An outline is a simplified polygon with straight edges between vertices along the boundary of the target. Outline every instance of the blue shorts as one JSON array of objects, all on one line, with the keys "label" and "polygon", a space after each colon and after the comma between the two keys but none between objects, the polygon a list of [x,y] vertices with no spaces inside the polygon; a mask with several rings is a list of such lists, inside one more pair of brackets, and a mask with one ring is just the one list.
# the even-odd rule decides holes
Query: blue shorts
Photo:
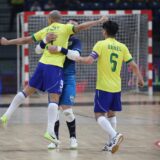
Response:
[{"label": "blue shorts", "polygon": [[60,94],[62,93],[63,83],[63,68],[57,66],[44,64],[39,62],[36,69],[34,73],[30,79],[29,82],[29,86],[30,86],[44,92],[45,91],[49,93],[55,93]]},{"label": "blue shorts", "polygon": [[109,110],[114,111],[120,111],[122,110],[121,103],[121,92],[119,92],[113,93],[100,90],[96,90],[94,102],[94,112],[100,112],[100,113],[104,112],[108,112]]},{"label": "blue shorts", "polygon": [[59,105],[63,105],[72,106],[74,105],[74,102],[76,94],[76,82],[75,75],[67,75],[65,76],[64,74],[64,84],[62,93],[60,98]]}]

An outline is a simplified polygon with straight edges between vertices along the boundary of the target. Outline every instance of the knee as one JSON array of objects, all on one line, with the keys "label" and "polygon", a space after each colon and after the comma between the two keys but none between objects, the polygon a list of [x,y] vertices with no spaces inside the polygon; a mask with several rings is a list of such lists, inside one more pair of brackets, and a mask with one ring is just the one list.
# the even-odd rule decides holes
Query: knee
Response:
[{"label": "knee", "polygon": [[65,116],[67,122],[72,122],[75,118],[75,116],[73,112],[72,108],[71,108],[64,110],[63,113]]},{"label": "knee", "polygon": [[95,113],[95,118],[97,122],[100,117],[104,117],[105,115],[105,113]]},{"label": "knee", "polygon": [[59,94],[49,93],[48,97],[48,101],[51,103],[55,102],[53,103],[59,103],[59,99],[60,95]]},{"label": "knee", "polygon": [[112,111],[110,111],[107,113],[107,117],[110,118],[116,116],[116,113]]}]

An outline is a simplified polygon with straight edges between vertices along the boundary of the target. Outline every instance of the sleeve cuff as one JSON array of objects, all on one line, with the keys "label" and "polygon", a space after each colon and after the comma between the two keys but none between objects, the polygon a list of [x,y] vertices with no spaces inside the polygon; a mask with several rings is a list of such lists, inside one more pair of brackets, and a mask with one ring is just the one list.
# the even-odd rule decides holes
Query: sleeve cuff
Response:
[{"label": "sleeve cuff", "polygon": [[80,49],[76,48],[72,49],[76,51],[77,51],[81,54],[82,51]]},{"label": "sleeve cuff", "polygon": [[133,61],[133,58],[132,58],[127,61],[126,62],[127,64],[132,61]]},{"label": "sleeve cuff", "polygon": [[75,34],[75,26],[72,27],[73,34]]},{"label": "sleeve cuff", "polygon": [[34,42],[38,42],[37,41],[35,37],[33,33],[32,35],[32,40],[33,38]]}]

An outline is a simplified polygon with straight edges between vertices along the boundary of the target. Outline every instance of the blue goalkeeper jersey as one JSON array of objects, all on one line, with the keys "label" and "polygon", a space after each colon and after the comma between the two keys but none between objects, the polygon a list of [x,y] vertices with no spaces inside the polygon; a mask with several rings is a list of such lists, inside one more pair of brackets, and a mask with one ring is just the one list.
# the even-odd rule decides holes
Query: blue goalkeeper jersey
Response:
[{"label": "blue goalkeeper jersey", "polygon": [[[64,77],[67,75],[75,75],[76,71],[75,61],[69,60],[67,57],[64,64],[63,72],[64,70]],[[77,50],[81,55],[82,48],[81,41],[77,38],[73,36],[72,35],[69,39],[69,44],[68,49],[73,50]]]}]

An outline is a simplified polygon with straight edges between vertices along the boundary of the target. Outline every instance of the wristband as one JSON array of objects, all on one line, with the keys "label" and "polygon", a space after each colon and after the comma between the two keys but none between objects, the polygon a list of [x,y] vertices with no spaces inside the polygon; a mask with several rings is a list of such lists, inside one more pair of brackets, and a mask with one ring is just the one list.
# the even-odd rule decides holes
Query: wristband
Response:
[{"label": "wristband", "polygon": [[46,36],[43,40],[44,43],[47,44]]},{"label": "wristband", "polygon": [[60,52],[61,52],[62,47],[58,46],[57,47],[57,51]]},{"label": "wristband", "polygon": [[66,55],[68,54],[68,49],[66,49],[62,47],[61,50],[62,53]]},{"label": "wristband", "polygon": [[41,48],[44,49],[46,45],[44,41],[42,40],[39,45],[40,45]]}]

